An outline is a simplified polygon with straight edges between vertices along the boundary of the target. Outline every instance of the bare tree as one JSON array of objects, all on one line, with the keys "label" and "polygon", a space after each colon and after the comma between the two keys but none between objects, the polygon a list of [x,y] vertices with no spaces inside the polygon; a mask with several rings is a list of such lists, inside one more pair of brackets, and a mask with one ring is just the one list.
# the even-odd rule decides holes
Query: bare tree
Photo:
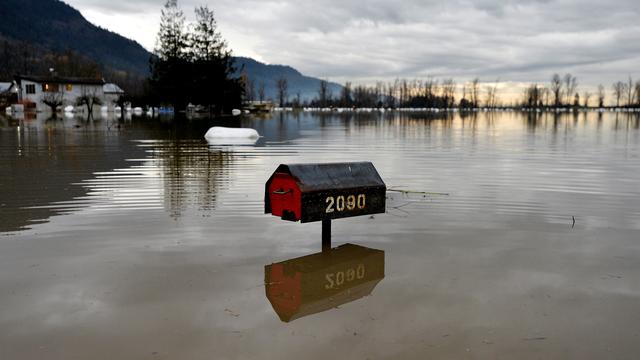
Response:
[{"label": "bare tree", "polygon": [[265,99],[265,84],[262,82],[261,82],[258,87],[258,97],[260,102],[262,103]]},{"label": "bare tree", "polygon": [[479,103],[479,78],[474,78],[471,83],[471,99],[474,108],[477,108]]},{"label": "bare tree", "polygon": [[245,88],[245,99],[248,101],[254,101],[255,99],[255,80],[248,77],[249,76],[245,76],[243,77],[243,81]]},{"label": "bare tree", "polygon": [[57,110],[63,103],[63,92],[59,91],[59,87],[55,86],[57,87],[52,87],[48,90],[42,95],[42,102],[50,108],[53,115],[55,116]]},{"label": "bare tree", "polygon": [[634,85],[633,80],[631,76],[628,76],[628,81],[625,87],[626,87],[627,93],[627,106],[632,106],[634,101]]},{"label": "bare tree", "polygon": [[599,108],[603,108],[604,106],[605,96],[606,98],[605,87],[601,84],[599,84],[598,87],[598,91],[597,95],[598,99],[598,106]]},{"label": "bare tree", "polygon": [[452,79],[445,79],[442,83],[442,87],[444,103],[445,108],[452,108],[455,102],[455,96],[456,84],[454,80]]},{"label": "bare tree", "polygon": [[635,83],[635,93],[636,105],[640,105],[640,80]]},{"label": "bare tree", "polygon": [[285,104],[287,100],[288,94],[287,95],[288,87],[288,82],[286,78],[282,77],[281,77],[276,80],[276,86],[278,95],[279,105],[280,107],[284,107]]},{"label": "bare tree", "polygon": [[87,110],[87,117],[90,118],[93,116],[93,109],[95,105],[101,105],[102,103],[101,99],[97,96],[97,92],[94,88],[90,90],[83,86],[81,94],[76,100],[76,106],[86,106]]},{"label": "bare tree", "polygon": [[294,101],[295,103],[295,107],[298,108],[301,106],[301,94],[299,90],[297,93],[296,91],[296,96]]},{"label": "bare tree", "polygon": [[562,90],[562,80],[560,76],[557,73],[552,76],[550,87],[554,100],[554,106],[558,108],[561,104]]},{"label": "bare tree", "polygon": [[612,89],[616,100],[616,107],[620,107],[620,101],[622,97],[625,92],[626,84],[620,81],[618,81],[612,85]]},{"label": "bare tree", "polygon": [[592,95],[589,91],[585,91],[583,95],[583,103],[585,108],[588,108],[589,106],[589,102]]},{"label": "bare tree", "polygon": [[322,107],[326,107],[328,98],[328,82],[324,80],[321,80],[319,84],[318,95],[319,105]]},{"label": "bare tree", "polygon": [[487,85],[486,90],[486,107],[490,108],[494,108],[497,107],[498,102],[497,93],[497,89],[499,81],[497,79],[493,86],[489,85]]},{"label": "bare tree", "polygon": [[544,87],[542,87],[541,90],[542,91],[541,96],[541,100],[543,104],[543,106],[549,106],[549,100],[550,92],[548,88]]},{"label": "bare tree", "polygon": [[352,83],[350,82],[346,82],[341,91],[340,98],[341,105],[346,107],[351,106],[352,100]]},{"label": "bare tree", "polygon": [[543,101],[542,98],[543,92],[543,88],[538,86],[537,84],[533,84],[524,90],[523,106],[536,107],[541,106]]},{"label": "bare tree", "polygon": [[569,105],[571,102],[571,98],[576,92],[577,86],[578,86],[577,82],[577,78],[569,73],[567,73],[564,77],[564,83],[566,100],[566,104]]}]

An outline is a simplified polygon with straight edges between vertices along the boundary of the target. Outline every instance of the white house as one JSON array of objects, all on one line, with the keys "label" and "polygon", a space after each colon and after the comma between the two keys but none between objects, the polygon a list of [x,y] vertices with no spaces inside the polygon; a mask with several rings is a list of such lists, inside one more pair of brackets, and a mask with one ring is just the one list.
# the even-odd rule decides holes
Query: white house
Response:
[{"label": "white house", "polygon": [[62,103],[61,108],[71,105],[75,106],[79,97],[86,95],[94,96],[98,98],[106,105],[112,105],[106,103],[104,88],[105,83],[104,79],[77,78],[52,76],[51,77],[29,76],[18,76],[14,79],[18,87],[18,101],[24,104],[26,109],[34,109],[39,112],[46,111],[50,111],[50,107],[44,103],[48,100],[60,100]]},{"label": "white house", "polygon": [[108,106],[110,109],[115,107],[115,103],[116,103],[120,96],[124,95],[125,92],[117,85],[112,83],[108,83],[103,86],[104,98],[103,105]]}]

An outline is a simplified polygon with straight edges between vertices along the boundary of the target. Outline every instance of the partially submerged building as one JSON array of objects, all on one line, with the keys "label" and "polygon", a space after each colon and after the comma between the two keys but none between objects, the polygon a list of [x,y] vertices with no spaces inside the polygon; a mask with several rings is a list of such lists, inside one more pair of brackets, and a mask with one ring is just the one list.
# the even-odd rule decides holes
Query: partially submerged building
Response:
[{"label": "partially submerged building", "polygon": [[32,109],[39,112],[52,110],[46,103],[48,102],[61,102],[60,108],[63,109],[69,105],[76,106],[78,99],[84,96],[91,96],[99,99],[103,105],[113,109],[117,98],[123,95],[124,91],[115,84],[106,84],[104,79],[50,76],[49,77],[37,76],[16,76],[15,83],[17,87],[18,102],[22,103],[27,110]]},{"label": "partially submerged building", "polygon": [[111,108],[116,104],[119,98],[125,94],[124,90],[123,90],[117,85],[113,83],[108,83],[103,85],[104,98],[103,105],[108,106]]},{"label": "partially submerged building", "polygon": [[0,82],[0,106],[5,107],[13,103],[17,102],[17,98],[18,88],[15,82]]}]

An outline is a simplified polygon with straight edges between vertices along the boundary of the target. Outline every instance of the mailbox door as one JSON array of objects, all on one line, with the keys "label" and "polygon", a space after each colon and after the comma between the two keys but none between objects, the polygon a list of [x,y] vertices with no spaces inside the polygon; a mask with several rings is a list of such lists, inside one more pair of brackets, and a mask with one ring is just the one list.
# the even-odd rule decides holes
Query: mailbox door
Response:
[{"label": "mailbox door", "polygon": [[285,220],[296,221],[300,220],[301,212],[301,194],[296,182],[291,175],[282,173],[276,173],[268,189],[271,205],[271,211],[273,215],[278,216]]}]

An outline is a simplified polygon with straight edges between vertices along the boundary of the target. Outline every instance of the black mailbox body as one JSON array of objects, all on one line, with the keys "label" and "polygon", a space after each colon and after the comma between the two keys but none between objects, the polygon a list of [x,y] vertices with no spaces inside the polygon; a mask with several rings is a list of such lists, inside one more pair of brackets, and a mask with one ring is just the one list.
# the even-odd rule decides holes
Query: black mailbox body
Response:
[{"label": "black mailbox body", "polygon": [[311,222],[380,213],[386,212],[386,185],[371,162],[299,164],[280,165],[266,183],[265,188],[265,213],[270,213],[285,220],[307,222]]}]

